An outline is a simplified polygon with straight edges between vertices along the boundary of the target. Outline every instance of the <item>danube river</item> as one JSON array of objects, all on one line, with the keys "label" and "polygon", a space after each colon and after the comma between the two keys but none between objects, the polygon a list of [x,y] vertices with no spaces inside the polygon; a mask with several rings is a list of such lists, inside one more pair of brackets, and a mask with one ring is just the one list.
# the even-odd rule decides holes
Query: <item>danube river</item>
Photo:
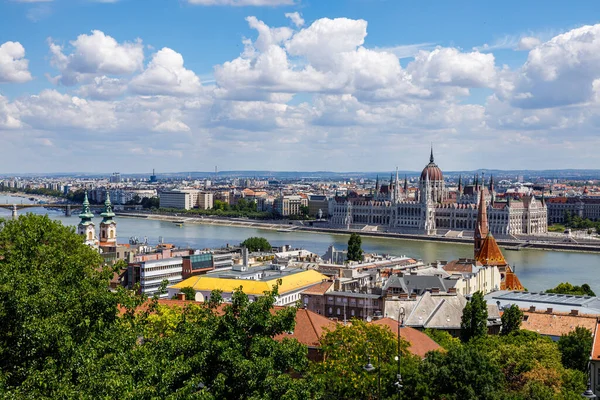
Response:
[{"label": "danube river", "polygon": [[[150,244],[156,244],[161,236],[165,242],[174,244],[180,247],[207,248],[238,244],[249,236],[263,236],[273,245],[289,244],[294,247],[302,248],[323,255],[330,244],[340,248],[345,248],[349,236],[306,232],[293,232],[283,233],[275,231],[228,226],[193,224],[186,224],[180,227],[171,222],[133,218],[117,217],[117,229],[120,242],[128,242],[130,237],[147,238]],[[504,250],[504,254],[510,264],[516,268],[516,272],[524,286],[532,292],[547,289],[566,281],[575,284],[589,283],[595,293],[600,294],[600,255],[596,254],[534,250],[508,251]],[[462,257],[472,257],[472,246],[467,245],[398,239],[363,237],[363,249],[367,252],[374,252],[382,254],[404,255],[430,262],[438,260],[450,260]],[[72,217],[65,217],[63,212],[34,208],[29,211],[40,214],[47,213],[52,219],[59,220],[66,225],[76,225],[79,220],[76,216],[77,209]],[[16,197],[0,196],[0,203],[8,204],[31,203],[27,199]],[[0,217],[10,217],[11,211],[0,208]],[[94,219],[98,227],[100,221],[100,216]]]}]

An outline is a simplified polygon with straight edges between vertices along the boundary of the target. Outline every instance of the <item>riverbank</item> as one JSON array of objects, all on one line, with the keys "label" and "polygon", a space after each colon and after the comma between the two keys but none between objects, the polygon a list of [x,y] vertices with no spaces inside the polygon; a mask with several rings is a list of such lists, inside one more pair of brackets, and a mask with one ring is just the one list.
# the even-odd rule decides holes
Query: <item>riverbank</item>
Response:
[{"label": "riverbank", "polygon": [[[463,245],[470,245],[474,242],[472,238],[463,238],[406,234],[387,232],[359,231],[350,231],[342,229],[308,226],[286,223],[286,221],[260,221],[206,217],[206,216],[191,217],[183,215],[164,215],[147,213],[115,212],[121,217],[148,219],[187,224],[188,223],[251,228],[269,230],[284,233],[295,231],[342,235],[349,235],[354,232],[358,233],[362,236],[369,237],[408,240],[427,242],[434,242],[451,243]],[[557,243],[538,241],[513,240],[497,239],[499,245],[506,248],[519,249],[526,249],[568,252],[600,253],[600,245],[584,245],[572,243]]]}]

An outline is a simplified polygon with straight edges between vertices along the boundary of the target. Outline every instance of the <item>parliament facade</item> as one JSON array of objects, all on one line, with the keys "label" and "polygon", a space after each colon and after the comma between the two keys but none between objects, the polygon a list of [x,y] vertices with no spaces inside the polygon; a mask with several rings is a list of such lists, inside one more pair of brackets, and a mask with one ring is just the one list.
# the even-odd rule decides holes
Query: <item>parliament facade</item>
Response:
[{"label": "parliament facade", "polygon": [[470,234],[475,231],[478,212],[481,203],[486,207],[489,229],[494,235],[506,237],[522,234],[533,235],[547,233],[547,209],[544,199],[538,200],[532,194],[516,197],[506,196],[501,200],[497,199],[492,177],[487,185],[477,177],[472,184],[463,186],[460,178],[457,191],[452,193],[446,188],[442,172],[435,162],[432,150],[429,161],[420,175],[418,188],[415,194],[410,196],[406,177],[402,186],[396,173],[395,180],[391,178],[389,184],[381,184],[377,181],[374,194],[366,196],[349,196],[332,198],[329,204],[330,224],[334,227],[342,227],[356,229],[369,225],[383,231],[433,235],[444,235],[452,232]]}]

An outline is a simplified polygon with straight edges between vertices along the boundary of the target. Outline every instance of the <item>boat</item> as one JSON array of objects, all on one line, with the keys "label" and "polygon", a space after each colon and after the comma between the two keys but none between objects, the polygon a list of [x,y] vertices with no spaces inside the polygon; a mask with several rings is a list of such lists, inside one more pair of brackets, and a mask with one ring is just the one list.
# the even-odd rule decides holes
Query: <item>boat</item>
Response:
[{"label": "boat", "polygon": [[520,246],[505,246],[504,249],[510,251],[519,251],[523,248]]}]

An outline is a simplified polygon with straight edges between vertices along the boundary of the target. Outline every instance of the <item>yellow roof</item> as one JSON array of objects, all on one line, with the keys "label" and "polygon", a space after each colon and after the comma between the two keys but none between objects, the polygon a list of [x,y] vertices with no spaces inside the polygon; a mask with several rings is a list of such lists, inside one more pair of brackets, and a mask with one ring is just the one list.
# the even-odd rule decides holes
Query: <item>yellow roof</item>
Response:
[{"label": "yellow roof", "polygon": [[250,295],[261,295],[266,291],[270,291],[277,282],[278,278],[282,280],[279,290],[279,294],[282,295],[288,292],[319,283],[328,278],[324,275],[314,270],[307,270],[297,273],[280,277],[266,281],[261,281],[245,279],[236,279],[212,277],[208,275],[203,275],[191,277],[170,287],[171,288],[180,289],[186,287],[191,287],[197,291],[204,291],[221,290],[225,293],[229,293],[241,286],[244,293]]}]

